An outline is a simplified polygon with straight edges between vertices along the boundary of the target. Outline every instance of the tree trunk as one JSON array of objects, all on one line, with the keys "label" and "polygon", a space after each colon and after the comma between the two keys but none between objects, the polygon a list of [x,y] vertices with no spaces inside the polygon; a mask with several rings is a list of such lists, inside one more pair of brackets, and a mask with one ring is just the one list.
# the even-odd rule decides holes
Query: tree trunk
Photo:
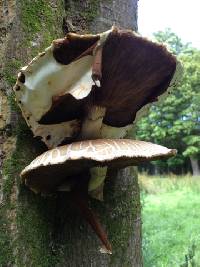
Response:
[{"label": "tree trunk", "polygon": [[200,176],[200,169],[198,159],[191,156],[190,155],[190,159],[193,175],[194,176]]},{"label": "tree trunk", "polygon": [[90,204],[97,212],[101,221],[108,233],[113,249],[113,255],[100,254],[99,250],[100,242],[90,228],[69,203],[67,194],[63,193],[48,197],[37,196],[20,183],[19,172],[34,158],[46,149],[39,140],[33,139],[32,134],[25,124],[15,103],[11,88],[14,83],[16,74],[20,67],[29,62],[31,58],[50,44],[51,40],[62,36],[64,32],[72,30],[82,32],[92,31],[96,32],[106,30],[113,24],[128,28],[137,28],[137,1],[95,1],[91,0],[85,1],[65,1],[65,6],[61,0],[53,0],[49,1],[39,0],[34,1],[28,0],[5,0],[0,3],[1,18],[0,25],[0,60],[1,64],[0,97],[0,162],[2,169],[0,179],[0,266],[10,266],[73,267],[105,266],[122,267],[142,267],[141,244],[141,229],[139,189],[137,179],[137,171],[133,168],[128,168],[117,171],[109,170],[105,188],[105,199],[103,203],[91,199]]}]

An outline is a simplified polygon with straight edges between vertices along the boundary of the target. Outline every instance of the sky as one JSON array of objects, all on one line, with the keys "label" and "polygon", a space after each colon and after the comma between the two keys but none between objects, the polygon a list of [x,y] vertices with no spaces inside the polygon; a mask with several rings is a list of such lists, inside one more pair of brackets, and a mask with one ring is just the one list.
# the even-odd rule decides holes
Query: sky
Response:
[{"label": "sky", "polygon": [[181,38],[184,43],[191,42],[193,47],[200,49],[200,0],[139,0],[138,5],[138,30],[142,35],[147,37],[151,37],[153,32],[156,32],[160,30],[163,31],[167,28],[171,28],[173,32],[177,34]]}]

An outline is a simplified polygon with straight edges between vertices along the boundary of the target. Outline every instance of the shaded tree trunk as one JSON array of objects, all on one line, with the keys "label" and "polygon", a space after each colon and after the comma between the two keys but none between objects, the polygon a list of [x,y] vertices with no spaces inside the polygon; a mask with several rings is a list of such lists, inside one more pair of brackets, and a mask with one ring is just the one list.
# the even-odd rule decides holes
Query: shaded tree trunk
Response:
[{"label": "shaded tree trunk", "polygon": [[190,159],[193,175],[194,176],[200,176],[200,168],[199,164],[198,159],[191,156],[190,155]]},{"label": "shaded tree trunk", "polygon": [[117,171],[109,170],[105,188],[105,201],[101,203],[92,199],[90,204],[98,213],[101,221],[109,234],[109,238],[113,247],[113,256],[99,253],[99,241],[89,227],[69,203],[67,194],[63,193],[48,197],[42,197],[34,194],[20,183],[19,173],[33,158],[46,149],[38,140],[33,139],[32,134],[25,124],[15,103],[11,88],[15,80],[15,75],[19,68],[29,62],[32,57],[49,45],[52,39],[62,36],[64,32],[72,30],[82,32],[92,31],[96,32],[106,30],[114,23],[127,28],[137,28],[137,1],[93,1],[65,1],[65,5],[61,0],[46,1],[42,0],[33,1],[29,0],[11,1],[4,0],[0,4],[1,17],[0,26],[0,57],[2,64],[1,68],[0,95],[1,106],[0,115],[0,158],[1,170],[0,183],[1,187],[0,196],[0,266],[38,266],[45,267],[54,266],[87,267],[91,266],[136,267],[142,267],[141,241],[140,200],[136,169],[128,168]]}]

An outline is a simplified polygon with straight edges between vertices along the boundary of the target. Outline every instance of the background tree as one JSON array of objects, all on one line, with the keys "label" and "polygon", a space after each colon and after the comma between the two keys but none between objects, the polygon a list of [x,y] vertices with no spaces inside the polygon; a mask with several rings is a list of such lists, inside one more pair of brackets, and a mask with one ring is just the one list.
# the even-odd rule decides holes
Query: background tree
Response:
[{"label": "background tree", "polygon": [[185,72],[183,78],[182,86],[183,94],[186,94],[188,99],[187,102],[188,103],[182,113],[182,118],[183,118],[182,122],[183,134],[183,142],[185,146],[184,148],[183,155],[190,158],[192,168],[193,172],[193,175],[200,176],[200,169],[199,165],[200,153],[200,104],[199,106],[200,100],[200,51],[194,49],[189,52],[191,53],[186,54],[181,57],[184,63]]},{"label": "background tree", "polygon": [[53,39],[63,36],[63,32],[76,31],[84,33],[92,31],[97,32],[107,30],[114,23],[126,28],[137,28],[137,1],[95,1],[91,0],[79,1],[45,0],[24,0],[14,1],[6,0],[0,2],[1,19],[0,24],[1,39],[0,46],[1,72],[0,88],[1,114],[0,120],[1,134],[0,139],[1,151],[0,204],[0,266],[39,266],[44,267],[55,266],[86,267],[91,266],[142,267],[141,246],[141,228],[139,190],[136,173],[133,168],[128,168],[118,171],[109,171],[105,189],[105,203],[91,201],[91,206],[97,210],[100,218],[108,232],[113,248],[113,256],[100,254],[98,250],[99,242],[90,228],[69,204],[65,193],[45,198],[34,194],[20,183],[19,172],[34,158],[45,149],[39,140],[33,139],[32,134],[25,124],[16,106],[12,92],[12,86],[15,81],[18,70],[30,61],[32,57],[49,45]]},{"label": "background tree", "polygon": [[[170,47],[173,53],[177,54],[182,63],[184,70],[182,79],[179,85],[173,89],[163,102],[153,104],[147,116],[141,120],[138,124],[137,137],[143,140],[147,140],[168,146],[179,149],[176,157],[170,159],[166,162],[155,162],[154,166],[158,167],[160,172],[165,172],[167,170],[179,173],[190,171],[191,167],[194,175],[200,175],[199,168],[200,148],[199,144],[200,114],[199,102],[200,98],[200,93],[199,89],[200,83],[200,51],[189,46],[189,44],[183,44],[178,36],[176,35],[168,29],[164,32],[155,33],[155,37],[157,40],[166,44]],[[190,158],[191,165],[187,164]]]},{"label": "background tree", "polygon": [[180,54],[184,51],[186,51],[189,47],[189,43],[184,44],[181,39],[181,38],[176,35],[170,28],[166,28],[165,31],[159,31],[155,33],[154,32],[154,36],[155,40],[161,43],[162,43],[168,47],[168,49],[172,51],[175,55],[179,55]]}]

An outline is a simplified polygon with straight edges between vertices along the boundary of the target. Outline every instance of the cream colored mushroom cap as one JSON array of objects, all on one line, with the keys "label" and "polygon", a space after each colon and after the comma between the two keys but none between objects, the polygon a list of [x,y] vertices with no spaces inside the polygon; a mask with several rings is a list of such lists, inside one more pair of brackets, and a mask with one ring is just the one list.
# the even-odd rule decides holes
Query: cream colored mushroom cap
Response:
[{"label": "cream colored mushroom cap", "polygon": [[48,151],[39,156],[28,165],[21,173],[22,178],[28,186],[37,191],[45,191],[48,187],[47,191],[54,191],[68,176],[76,176],[92,167],[99,166],[124,167],[133,165],[137,165],[141,162],[167,158],[176,154],[176,150],[166,148],[166,147],[147,142],[137,140],[121,139],[99,139],[95,140],[90,140],[75,142],[71,144],[58,147]]}]

